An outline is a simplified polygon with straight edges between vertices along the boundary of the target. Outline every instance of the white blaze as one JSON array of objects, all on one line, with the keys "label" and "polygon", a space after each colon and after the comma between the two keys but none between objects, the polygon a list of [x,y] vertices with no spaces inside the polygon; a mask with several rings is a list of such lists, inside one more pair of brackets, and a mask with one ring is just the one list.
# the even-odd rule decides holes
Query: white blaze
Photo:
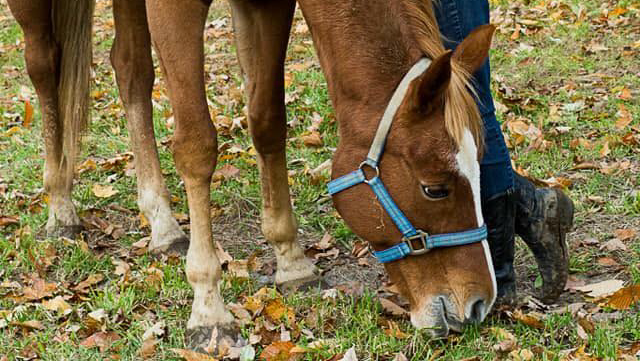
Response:
[{"label": "white blaze", "polygon": [[[459,153],[456,155],[456,159],[460,174],[466,177],[471,187],[472,191],[477,222],[478,226],[482,226],[484,222],[482,214],[480,192],[480,166],[477,157],[477,148],[473,136],[469,130],[465,129],[462,141],[460,145]],[[494,304],[497,293],[497,285],[489,247],[487,241],[483,239],[482,244],[484,251],[487,265],[491,276],[494,296],[487,309],[487,314]]]}]

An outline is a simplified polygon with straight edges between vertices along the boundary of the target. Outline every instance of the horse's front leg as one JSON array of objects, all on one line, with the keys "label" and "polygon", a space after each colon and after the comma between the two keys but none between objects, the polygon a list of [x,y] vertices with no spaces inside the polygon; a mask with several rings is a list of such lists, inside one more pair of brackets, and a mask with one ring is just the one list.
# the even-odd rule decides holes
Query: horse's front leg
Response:
[{"label": "horse's front leg", "polygon": [[111,52],[111,61],[115,70],[120,93],[126,112],[131,146],[135,155],[138,190],[138,206],[149,221],[152,229],[152,239],[148,248],[152,253],[173,251],[185,252],[189,241],[173,217],[170,206],[169,195],[161,172],[154,132],[152,117],[151,93],[155,77],[151,52],[151,45],[144,0],[113,0],[116,35]]},{"label": "horse's front leg", "polygon": [[170,100],[175,114],[176,124],[173,140],[173,154],[177,169],[185,184],[189,206],[191,238],[186,258],[186,276],[194,291],[194,298],[191,314],[187,326],[189,335],[203,335],[202,339],[191,340],[191,342],[208,341],[209,333],[213,327],[218,327],[220,331],[233,322],[233,316],[226,309],[217,284],[221,277],[221,266],[213,247],[210,217],[210,184],[217,160],[217,146],[216,131],[210,118],[205,93],[203,35],[208,6],[202,0],[147,0],[146,5],[151,37],[161,62],[168,87]]},{"label": "horse's front leg", "polygon": [[297,227],[290,199],[285,151],[286,139],[286,117],[284,99],[284,63],[295,4],[295,0],[273,0],[259,1],[231,0],[234,29],[239,60],[247,81],[246,87],[249,101],[249,126],[254,145],[257,151],[263,198],[262,221],[262,231],[275,252],[277,261],[276,284],[285,289],[295,288],[305,283],[317,281],[316,268],[310,260],[305,257],[302,249],[296,239]]}]

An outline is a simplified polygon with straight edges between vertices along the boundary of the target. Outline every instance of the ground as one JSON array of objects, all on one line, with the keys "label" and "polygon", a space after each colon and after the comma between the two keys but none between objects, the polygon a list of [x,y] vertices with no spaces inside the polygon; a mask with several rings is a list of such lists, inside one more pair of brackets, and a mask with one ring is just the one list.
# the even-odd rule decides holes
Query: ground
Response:
[{"label": "ground", "polygon": [[[532,256],[523,244],[518,242],[517,259],[519,306],[495,309],[482,326],[473,326],[444,340],[434,340],[411,327],[407,317],[394,304],[404,305],[388,286],[382,269],[338,217],[325,190],[328,171],[321,165],[330,158],[337,143],[336,126],[325,84],[303,18],[297,13],[286,67],[290,178],[301,239],[336,290],[317,295],[300,293],[282,298],[268,283],[276,264],[259,230],[259,188],[254,153],[248,137],[241,81],[235,57],[227,5],[223,2],[214,4],[206,30],[206,71],[210,111],[220,134],[221,156],[212,189],[215,238],[230,255],[221,287],[226,301],[234,304],[234,314],[245,322],[243,334],[252,344],[242,349],[247,360],[252,352],[265,359],[337,359],[354,351],[360,360],[401,360],[400,353],[413,360],[437,359],[620,359],[640,349],[640,317],[635,289],[627,286],[612,297],[590,297],[574,288],[607,280],[611,289],[596,288],[605,296],[619,287],[640,284],[640,121],[640,6],[634,1],[556,0],[492,0],[492,18],[498,29],[492,52],[493,90],[516,170],[549,185],[564,188],[576,203],[575,231],[569,235],[571,276],[566,292],[557,305],[545,306],[535,300],[540,282]],[[77,240],[47,239],[43,234],[48,202],[42,188],[43,148],[40,136],[41,122],[37,100],[24,68],[22,33],[11,17],[5,1],[0,2],[0,354],[0,360],[27,359],[197,359],[185,352],[184,333],[192,296],[184,274],[184,260],[177,257],[155,259],[144,251],[150,230],[135,203],[134,159],[129,155],[125,119],[107,54],[114,36],[110,2],[99,0],[96,13],[92,121],[85,139],[73,196],[88,230]],[[188,230],[186,198],[169,151],[173,119],[159,71],[154,93],[154,118],[162,162],[177,219]],[[243,278],[248,269],[261,277]]]}]

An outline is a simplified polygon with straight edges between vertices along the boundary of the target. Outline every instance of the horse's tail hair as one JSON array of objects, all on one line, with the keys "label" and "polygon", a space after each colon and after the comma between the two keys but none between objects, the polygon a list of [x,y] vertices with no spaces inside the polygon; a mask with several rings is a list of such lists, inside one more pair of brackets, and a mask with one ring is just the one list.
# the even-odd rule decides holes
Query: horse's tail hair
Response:
[{"label": "horse's tail hair", "polygon": [[95,0],[53,0],[54,6],[52,16],[54,37],[59,47],[61,55],[58,78],[58,114],[63,134],[61,167],[66,164],[67,171],[73,173],[75,161],[78,152],[80,135],[86,129],[90,115],[90,95],[92,51],[92,28]]}]

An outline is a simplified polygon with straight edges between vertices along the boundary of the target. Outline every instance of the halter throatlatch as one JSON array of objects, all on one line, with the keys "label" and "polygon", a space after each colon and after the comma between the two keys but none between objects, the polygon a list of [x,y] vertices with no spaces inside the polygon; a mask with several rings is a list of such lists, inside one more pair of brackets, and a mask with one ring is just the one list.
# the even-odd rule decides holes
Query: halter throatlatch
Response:
[{"label": "halter throatlatch", "polygon": [[[366,159],[357,170],[335,179],[328,184],[328,191],[332,195],[361,183],[368,184],[385,210],[389,215],[402,235],[402,242],[382,251],[373,252],[376,258],[382,263],[391,262],[411,255],[415,256],[424,254],[434,248],[464,245],[484,241],[487,237],[487,229],[485,225],[471,230],[446,234],[430,235],[426,232],[415,228],[395,203],[380,179],[380,172],[378,166],[391,125],[396,112],[402,102],[411,82],[426,71],[432,62],[428,58],[421,58],[406,74],[395,91],[383,115]],[[376,172],[374,177],[367,179],[363,167],[370,167]]]}]

